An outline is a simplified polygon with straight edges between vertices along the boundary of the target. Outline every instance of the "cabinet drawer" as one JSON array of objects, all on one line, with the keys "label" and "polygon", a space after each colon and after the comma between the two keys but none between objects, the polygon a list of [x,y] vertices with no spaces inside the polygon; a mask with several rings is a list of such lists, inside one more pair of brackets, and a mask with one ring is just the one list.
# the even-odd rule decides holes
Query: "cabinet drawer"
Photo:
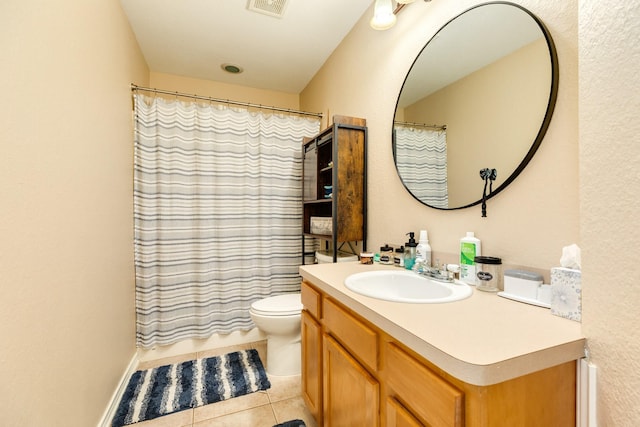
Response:
[{"label": "cabinet drawer", "polygon": [[434,427],[443,426],[462,426],[464,422],[464,393],[433,372],[393,343],[387,343],[385,357],[385,369],[387,382],[396,397],[406,405],[410,411],[429,425]]},{"label": "cabinet drawer", "polygon": [[301,301],[304,307],[311,315],[317,319],[321,319],[321,304],[322,298],[320,293],[303,281],[301,285]]},{"label": "cabinet drawer", "polygon": [[378,337],[376,332],[360,321],[329,299],[325,298],[323,302],[323,322],[328,331],[342,343],[352,354],[373,371],[377,371],[377,349]]}]

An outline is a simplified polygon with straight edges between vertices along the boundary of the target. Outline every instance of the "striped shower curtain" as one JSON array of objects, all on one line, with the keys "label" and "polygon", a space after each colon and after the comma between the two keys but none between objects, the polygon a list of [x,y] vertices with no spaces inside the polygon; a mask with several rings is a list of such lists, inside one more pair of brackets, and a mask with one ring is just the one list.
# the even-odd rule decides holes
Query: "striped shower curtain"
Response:
[{"label": "striped shower curtain", "polygon": [[447,156],[446,130],[423,129],[400,125],[394,127],[395,139],[395,152],[397,169],[402,180],[405,185],[415,197],[433,207],[448,208]]},{"label": "striped shower curtain", "polygon": [[199,339],[254,327],[248,312],[252,301],[272,295],[298,291],[300,284],[298,269],[301,258],[301,150],[303,137],[315,135],[319,130],[319,120],[287,115],[268,114],[223,106],[147,97],[135,94],[134,193],[137,345],[144,348],[174,343],[186,339]]}]

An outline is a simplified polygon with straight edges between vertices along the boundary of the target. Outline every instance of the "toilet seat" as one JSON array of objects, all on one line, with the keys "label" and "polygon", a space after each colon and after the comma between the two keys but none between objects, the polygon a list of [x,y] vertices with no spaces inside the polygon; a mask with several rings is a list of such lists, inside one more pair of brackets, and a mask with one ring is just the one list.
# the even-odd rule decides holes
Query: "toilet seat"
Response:
[{"label": "toilet seat", "polygon": [[300,293],[293,293],[291,294],[284,294],[266,298],[256,301],[251,304],[251,312],[258,315],[267,316],[286,316],[297,315],[301,313],[303,307],[301,301],[301,297]]}]

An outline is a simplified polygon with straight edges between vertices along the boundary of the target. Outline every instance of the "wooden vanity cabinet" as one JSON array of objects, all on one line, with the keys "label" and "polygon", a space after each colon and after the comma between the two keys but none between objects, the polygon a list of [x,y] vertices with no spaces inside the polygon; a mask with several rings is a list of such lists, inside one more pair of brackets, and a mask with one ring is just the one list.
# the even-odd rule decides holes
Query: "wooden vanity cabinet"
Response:
[{"label": "wooden vanity cabinet", "polygon": [[321,294],[303,281],[301,289],[301,300],[304,308],[301,315],[301,351],[302,355],[301,366],[301,371],[302,395],[307,407],[317,422],[319,427],[322,424],[323,392],[322,394],[323,384],[322,355],[323,351],[322,340],[322,328],[319,322],[321,315]]},{"label": "wooden vanity cabinet", "polygon": [[346,349],[330,336],[325,334],[323,338],[323,368],[324,372],[323,379],[323,418],[325,427],[341,427],[345,426],[372,427],[379,427],[379,383]]},{"label": "wooden vanity cabinet", "polygon": [[395,399],[391,397],[387,397],[386,412],[386,427],[421,427],[424,425],[417,419]]},{"label": "wooden vanity cabinet", "polygon": [[304,308],[302,318],[302,375],[303,397],[319,426],[370,426],[393,427],[442,426],[491,427],[534,426],[575,427],[575,407],[576,361],[569,362],[493,385],[479,386],[466,383],[448,374],[348,308],[322,292],[310,283],[303,281],[301,291]]},{"label": "wooden vanity cabinet", "polygon": [[410,355],[393,342],[387,342],[384,349],[385,353],[384,374],[387,386],[387,394],[403,404],[416,419],[424,420],[427,425],[436,427],[441,426],[449,426],[462,427],[464,423],[464,393],[455,386],[438,375],[415,358]]},{"label": "wooden vanity cabinet", "polygon": [[301,361],[302,381],[302,395],[308,409],[317,421],[319,426],[322,419],[323,396],[322,391],[323,387],[322,368],[323,351],[322,344],[322,332],[321,325],[310,315],[308,311],[303,311],[301,317],[301,350],[304,355]]}]

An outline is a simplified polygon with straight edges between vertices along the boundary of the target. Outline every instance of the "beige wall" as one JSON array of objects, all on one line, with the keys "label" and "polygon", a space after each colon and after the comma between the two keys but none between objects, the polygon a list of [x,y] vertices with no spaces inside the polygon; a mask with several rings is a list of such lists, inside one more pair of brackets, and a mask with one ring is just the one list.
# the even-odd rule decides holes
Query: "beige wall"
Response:
[{"label": "beige wall", "polygon": [[587,337],[592,360],[598,367],[599,426],[640,426],[640,287],[635,269],[638,257],[635,252],[640,236],[638,216],[640,209],[640,122],[640,74],[640,2],[598,2],[581,0],[579,24],[580,94],[580,221],[584,278],[583,331]]},{"label": "beige wall", "polygon": [[130,82],[148,83],[148,71],[118,1],[109,0],[79,1],[72,0],[48,1],[4,0],[0,6],[1,93],[4,99],[0,107],[0,291],[0,426],[93,426],[98,423],[123,373],[135,353],[135,331],[132,232],[132,135]]},{"label": "beige wall", "polygon": [[270,106],[289,109],[299,109],[299,96],[295,94],[253,88],[225,83],[155,72],[150,72],[150,80],[149,87],[189,94],[196,94],[202,96],[209,96],[213,98]]},{"label": "beige wall", "polygon": [[[368,26],[369,15],[363,18],[301,94],[301,109],[363,117],[367,119],[369,131],[368,162],[368,189],[369,249],[385,243],[403,243],[407,232],[427,228],[434,253],[448,254],[455,259],[459,240],[468,231],[474,231],[482,241],[484,254],[502,257],[505,263],[547,270],[558,264],[562,247],[578,241],[577,84],[577,1],[557,2],[527,0],[519,2],[546,21],[555,39],[560,59],[560,85],[557,108],[546,138],[530,165],[510,187],[488,202],[488,218],[481,218],[480,206],[458,211],[440,211],[426,207],[415,200],[403,187],[396,173],[392,155],[391,140],[392,119],[398,94],[407,71],[416,55],[439,28],[450,19],[478,2],[467,0],[455,2],[415,2],[400,12],[397,25],[388,31],[376,32]],[[482,190],[482,182],[478,176],[477,183],[479,197]]]},{"label": "beige wall", "polygon": [[[365,117],[369,126],[368,183],[369,240],[371,249],[386,242],[403,242],[405,232],[427,228],[434,253],[456,253],[459,238],[469,229],[482,239],[484,254],[500,256],[508,263],[547,270],[558,265],[562,247],[575,242],[581,246],[583,255],[583,330],[589,341],[591,360],[598,368],[598,425],[633,426],[640,424],[640,364],[638,358],[640,343],[640,289],[634,279],[634,244],[639,240],[640,228],[635,218],[640,208],[639,171],[640,152],[636,141],[640,132],[637,114],[640,109],[640,46],[635,42],[640,36],[640,7],[638,3],[599,2],[579,1],[517,0],[542,19],[551,32],[558,50],[560,66],[560,82],[557,106],[546,137],[530,165],[511,186],[489,202],[487,218],[481,218],[479,206],[459,211],[443,212],[425,207],[408,195],[396,175],[391,152],[391,122],[398,92],[412,60],[425,42],[449,19],[479,1],[466,0],[457,2],[415,2],[402,11],[395,27],[385,32],[375,32],[368,27],[368,16],[364,17],[301,95],[301,109]],[[578,71],[580,75],[580,102],[578,96]]]},{"label": "beige wall", "polygon": [[484,183],[478,175],[481,168],[497,168],[498,176],[493,185],[494,190],[507,179],[525,157],[543,121],[548,104],[551,81],[551,70],[548,47],[544,37],[488,65],[409,106],[404,109],[404,120],[411,122],[447,124],[447,162],[449,206],[457,207],[467,205],[481,198]]}]

